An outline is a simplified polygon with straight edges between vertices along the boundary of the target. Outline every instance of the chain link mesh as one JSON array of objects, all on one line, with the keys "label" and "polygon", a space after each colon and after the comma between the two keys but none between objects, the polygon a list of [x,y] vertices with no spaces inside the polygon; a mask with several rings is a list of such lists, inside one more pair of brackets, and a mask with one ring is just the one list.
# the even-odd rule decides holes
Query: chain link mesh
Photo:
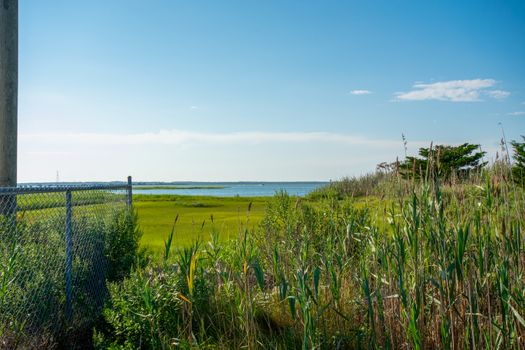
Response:
[{"label": "chain link mesh", "polygon": [[59,186],[53,187],[21,187],[0,189],[0,348],[31,347],[41,346],[43,341],[49,341],[69,328],[80,329],[94,320],[99,314],[107,294],[106,277],[108,268],[105,253],[105,244],[114,217],[127,208],[131,191],[127,186]]}]

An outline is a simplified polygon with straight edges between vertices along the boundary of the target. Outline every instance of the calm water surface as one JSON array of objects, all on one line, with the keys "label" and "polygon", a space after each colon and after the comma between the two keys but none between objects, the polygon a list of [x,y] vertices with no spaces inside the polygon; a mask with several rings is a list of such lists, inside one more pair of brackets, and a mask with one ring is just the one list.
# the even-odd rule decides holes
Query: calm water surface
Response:
[{"label": "calm water surface", "polygon": [[[210,186],[219,186],[223,188],[192,188],[170,189],[133,189],[133,194],[151,194],[153,195],[166,194],[205,196],[233,197],[234,196],[248,197],[263,196],[272,196],[279,191],[286,191],[289,195],[303,196],[320,187],[324,186],[327,182],[279,182],[237,183],[206,183],[173,183],[166,186],[183,186],[187,187]],[[157,187],[160,185],[150,185]]]}]

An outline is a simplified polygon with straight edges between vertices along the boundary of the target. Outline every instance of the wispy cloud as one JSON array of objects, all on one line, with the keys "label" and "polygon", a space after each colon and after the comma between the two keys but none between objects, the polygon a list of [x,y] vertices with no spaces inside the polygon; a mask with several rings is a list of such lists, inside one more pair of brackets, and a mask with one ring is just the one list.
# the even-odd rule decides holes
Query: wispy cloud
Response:
[{"label": "wispy cloud", "polygon": [[455,80],[432,83],[417,83],[413,85],[413,90],[406,92],[402,92],[396,93],[396,100],[411,101],[437,100],[441,101],[462,102],[467,102],[482,101],[481,96],[485,95],[492,98],[499,99],[507,97],[510,93],[502,90],[487,90],[496,84],[495,79],[474,79],[470,80]]},{"label": "wispy cloud", "polygon": [[367,95],[372,93],[372,91],[363,89],[358,89],[354,90],[351,90],[349,93],[353,95]]},{"label": "wispy cloud", "polygon": [[[75,132],[59,133],[33,133],[20,135],[20,142],[28,144],[51,144],[70,145],[74,144],[93,145],[139,145],[150,144],[171,145],[194,144],[250,144],[273,143],[330,143],[381,148],[399,147],[402,143],[397,140],[375,139],[341,133],[319,132],[243,132],[221,133],[208,133],[179,130],[163,130],[153,133],[119,134],[115,133],[79,133]],[[422,142],[417,144],[423,146],[428,143]]]},{"label": "wispy cloud", "polygon": [[486,91],[487,95],[495,99],[502,99],[507,98],[510,94],[510,92],[501,90],[492,90],[490,91]]},{"label": "wispy cloud", "polygon": [[508,113],[508,115],[514,116],[518,116],[525,115],[525,111],[516,111],[514,112]]},{"label": "wispy cloud", "polygon": [[27,151],[22,153],[29,155],[44,156],[56,155],[57,156],[69,155],[73,154],[73,152],[67,151]]}]

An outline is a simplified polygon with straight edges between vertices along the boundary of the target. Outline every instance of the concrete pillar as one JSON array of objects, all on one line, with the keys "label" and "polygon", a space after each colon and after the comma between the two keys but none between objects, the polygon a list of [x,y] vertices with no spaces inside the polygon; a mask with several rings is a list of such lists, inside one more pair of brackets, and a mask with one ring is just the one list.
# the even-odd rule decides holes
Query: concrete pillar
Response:
[{"label": "concrete pillar", "polygon": [[18,0],[0,0],[0,187],[12,186],[16,186],[17,182],[17,112],[18,78]]}]

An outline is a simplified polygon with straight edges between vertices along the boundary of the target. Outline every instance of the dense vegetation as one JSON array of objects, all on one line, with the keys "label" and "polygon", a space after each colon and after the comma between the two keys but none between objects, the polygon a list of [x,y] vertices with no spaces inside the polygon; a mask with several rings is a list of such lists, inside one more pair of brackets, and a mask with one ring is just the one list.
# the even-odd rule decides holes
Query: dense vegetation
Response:
[{"label": "dense vegetation", "polygon": [[[92,345],[100,349],[242,348],[257,349],[339,349],[358,348],[381,349],[478,349],[521,349],[525,347],[525,195],[519,175],[523,167],[523,143],[513,142],[514,162],[505,156],[486,168],[478,155],[454,170],[441,170],[446,162],[458,164],[450,154],[468,158],[476,148],[468,147],[469,153],[427,149],[427,161],[411,177],[398,166],[382,166],[373,174],[334,182],[302,199],[279,192],[267,202],[257,199],[241,200],[191,197],[136,197],[135,205],[140,213],[157,213],[152,218],[159,221],[157,229],[165,233],[165,240],[156,245],[163,253],[146,258],[139,250],[140,231],[135,213],[128,210],[114,212],[101,221],[82,214],[73,218],[89,239],[72,243],[94,253],[73,259],[76,310],[84,311],[73,315],[74,328],[50,328],[49,324],[64,324],[63,246],[64,242],[63,217],[42,215],[49,209],[30,207],[39,220],[1,217],[0,224],[0,319],[10,321],[0,324],[0,347],[27,347],[84,346],[93,326]],[[93,281],[109,286],[101,293],[93,294]],[[182,210],[191,220],[175,214]],[[440,152],[449,153],[444,162]]]},{"label": "dense vegetation", "polygon": [[76,208],[72,221],[72,236],[71,245],[72,253],[71,274],[72,296],[71,315],[66,315],[65,276],[66,247],[64,210],[54,210],[22,211],[15,217],[8,215],[0,217],[0,349],[31,348],[54,348],[58,346],[73,348],[77,346],[81,348],[90,343],[90,330],[98,319],[107,295],[106,281],[118,281],[128,274],[132,266],[137,266],[138,244],[141,233],[136,225],[137,217],[133,212],[124,207],[107,208],[103,215],[95,215],[96,207],[92,206],[81,210]]},{"label": "dense vegetation", "polygon": [[173,234],[166,236],[163,258],[135,271],[124,282],[110,285],[111,299],[104,311],[105,323],[96,328],[95,343],[100,348],[124,349],[211,348],[318,348],[333,349],[354,348],[413,349],[432,348],[455,349],[485,348],[518,349],[525,347],[525,278],[524,191],[510,180],[512,171],[507,162],[498,162],[488,169],[475,169],[462,179],[443,178],[438,162],[429,162],[419,177],[408,178],[394,171],[335,183],[307,198],[295,198],[282,193],[272,199],[259,226],[251,228],[249,206],[243,224],[238,226],[236,240],[220,241],[221,229],[212,223],[208,228],[209,239],[178,250],[171,246]]},{"label": "dense vegetation", "polygon": [[443,182],[451,181],[452,177],[463,178],[467,177],[474,171],[478,171],[488,163],[482,160],[486,153],[482,151],[475,151],[480,149],[479,145],[465,143],[457,146],[443,145],[431,146],[427,148],[420,148],[419,153],[419,157],[407,156],[404,162],[398,165],[399,171],[407,178],[413,177],[420,178],[425,175],[426,169],[435,169],[437,175]]},{"label": "dense vegetation", "polygon": [[514,165],[512,169],[513,180],[517,183],[523,187],[525,187],[525,135],[521,137],[524,142],[512,141],[511,143],[514,153]]}]

